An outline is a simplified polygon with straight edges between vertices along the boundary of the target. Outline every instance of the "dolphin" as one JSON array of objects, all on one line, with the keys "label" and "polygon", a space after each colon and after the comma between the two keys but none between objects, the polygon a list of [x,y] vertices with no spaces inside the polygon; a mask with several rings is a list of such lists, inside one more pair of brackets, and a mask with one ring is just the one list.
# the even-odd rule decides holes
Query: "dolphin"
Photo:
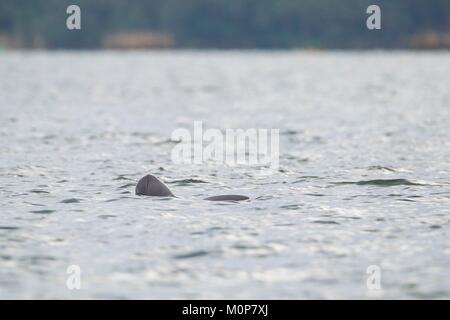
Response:
[{"label": "dolphin", "polygon": [[136,195],[156,196],[165,197],[174,197],[173,193],[169,189],[168,187],[153,175],[148,174],[139,180],[136,186],[135,191]]},{"label": "dolphin", "polygon": [[[175,197],[175,196],[164,183],[154,176],[149,174],[139,180],[136,186],[135,194],[140,196],[143,195],[148,196],[171,197]],[[213,196],[203,199],[210,201],[237,201],[248,200],[250,197],[239,195],[221,195],[217,196]]]},{"label": "dolphin", "polygon": [[204,200],[213,201],[237,201],[248,200],[249,198],[249,197],[241,195],[221,195],[217,196],[212,196],[204,199]]}]

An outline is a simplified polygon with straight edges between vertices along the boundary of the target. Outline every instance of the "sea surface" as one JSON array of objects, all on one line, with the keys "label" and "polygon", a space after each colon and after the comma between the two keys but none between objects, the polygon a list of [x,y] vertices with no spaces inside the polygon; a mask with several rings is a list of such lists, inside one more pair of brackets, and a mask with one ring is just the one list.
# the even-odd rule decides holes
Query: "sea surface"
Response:
[{"label": "sea surface", "polygon": [[[450,298],[450,52],[399,52],[204,51],[4,52],[0,52],[0,298],[73,299],[206,299],[307,299]],[[173,131],[182,128],[193,131],[194,121],[202,121],[204,129],[279,129],[279,168],[273,171],[262,165],[235,165],[213,162],[176,164],[171,153],[180,141],[172,139]],[[159,178],[179,197],[171,199],[135,196],[134,191],[137,180],[149,172]],[[204,201],[205,197],[223,194],[244,194],[251,200],[237,203]]]}]

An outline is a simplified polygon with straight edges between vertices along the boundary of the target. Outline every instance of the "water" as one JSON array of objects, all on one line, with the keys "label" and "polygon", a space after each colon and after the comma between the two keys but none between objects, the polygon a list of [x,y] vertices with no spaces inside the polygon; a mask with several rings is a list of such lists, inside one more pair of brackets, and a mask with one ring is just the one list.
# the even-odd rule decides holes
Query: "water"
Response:
[{"label": "water", "polygon": [[[51,52],[4,52],[0,54],[0,298],[286,298],[450,298],[450,123],[450,53],[395,53],[215,52]],[[193,128],[193,122],[202,120],[205,128],[280,128],[280,170],[271,172],[256,166],[178,165],[171,162],[171,134],[175,128]],[[153,173],[167,183],[179,199],[157,199],[134,196],[135,182],[146,173]],[[201,200],[208,196],[229,193],[249,195],[252,201],[240,203],[216,203]],[[381,268],[381,290],[368,290],[366,269],[373,264]],[[67,289],[67,268],[74,264],[81,268],[81,290]]]}]

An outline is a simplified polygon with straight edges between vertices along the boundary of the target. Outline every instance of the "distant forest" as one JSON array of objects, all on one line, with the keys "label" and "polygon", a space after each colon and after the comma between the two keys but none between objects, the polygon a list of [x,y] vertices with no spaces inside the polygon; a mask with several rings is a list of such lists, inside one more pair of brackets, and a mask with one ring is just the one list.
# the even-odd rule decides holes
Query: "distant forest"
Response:
[{"label": "distant forest", "polygon": [[[106,37],[121,33],[146,32],[167,35],[174,40],[167,43],[179,48],[396,48],[410,47],[412,42],[420,45],[421,34],[424,38],[425,46],[439,46],[450,41],[450,0],[0,0],[0,47],[87,48],[99,48],[110,42],[105,42]],[[366,25],[366,8],[372,4],[380,5],[382,12],[382,30],[367,30]],[[78,4],[81,9],[82,30],[66,30],[66,8],[71,4]]]}]

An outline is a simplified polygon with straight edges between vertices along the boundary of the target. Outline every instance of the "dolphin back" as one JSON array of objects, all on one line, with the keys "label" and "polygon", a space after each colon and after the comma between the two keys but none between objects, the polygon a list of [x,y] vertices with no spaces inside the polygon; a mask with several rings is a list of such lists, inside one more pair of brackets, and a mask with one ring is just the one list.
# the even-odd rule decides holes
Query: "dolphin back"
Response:
[{"label": "dolphin back", "polygon": [[205,200],[212,201],[239,201],[248,200],[249,198],[249,197],[241,195],[220,195],[218,196],[213,196],[206,198],[205,199]]}]

